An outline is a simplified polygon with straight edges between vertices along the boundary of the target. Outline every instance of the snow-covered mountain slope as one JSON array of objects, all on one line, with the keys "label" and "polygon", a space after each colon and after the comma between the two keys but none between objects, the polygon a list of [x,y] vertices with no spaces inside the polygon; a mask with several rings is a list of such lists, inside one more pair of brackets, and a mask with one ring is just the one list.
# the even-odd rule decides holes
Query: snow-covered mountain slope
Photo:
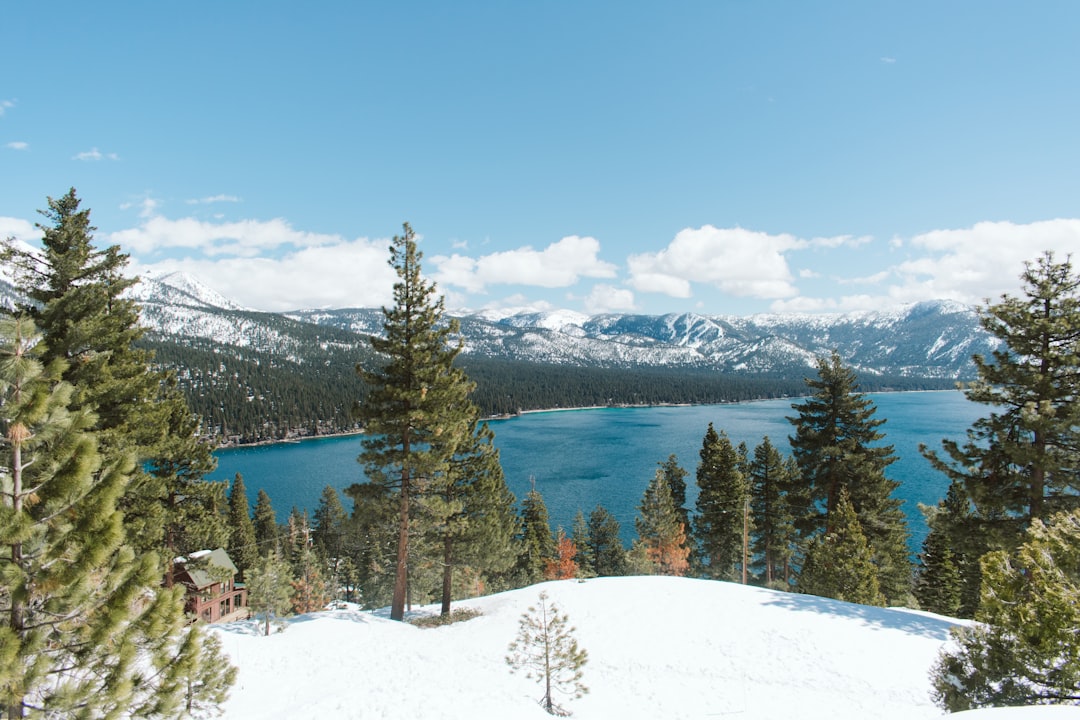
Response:
[{"label": "snow-covered mountain slope", "polygon": [[[585,315],[568,311],[507,313],[484,312],[460,316],[461,337],[466,355],[583,367],[708,369],[728,373],[804,375],[814,370],[816,359],[837,350],[846,364],[866,375],[941,378],[964,378],[973,376],[972,353],[990,354],[999,344],[981,328],[975,309],[952,302],[926,302],[887,312],[863,311],[849,314],[720,316],[689,313],[657,316],[626,314]],[[187,275],[177,273],[143,279],[129,292],[142,306],[142,319],[152,339],[189,345],[196,341],[267,353],[297,362],[312,362],[313,342],[359,353],[367,350],[367,336],[382,332],[383,314],[378,308],[308,310],[277,314],[246,310]],[[14,290],[0,278],[0,304],[14,302]]]},{"label": "snow-covered mountain slope", "polygon": [[[552,582],[457,604],[481,611],[482,616],[433,630],[389,621],[383,612],[337,610],[297,617],[281,633],[262,638],[253,620],[214,628],[239,671],[239,680],[224,708],[226,720],[265,718],[467,718],[472,720],[549,717],[535,702],[543,691],[537,683],[511,671],[504,660],[521,616],[544,590],[569,619],[581,647],[589,653],[582,680],[591,690],[582,699],[560,697],[557,701],[581,720],[737,717],[751,719],[850,720],[938,718],[942,713],[931,702],[929,669],[948,640],[952,619],[899,609],[883,609],[714,581],[664,577],[629,577]],[[1078,720],[1080,711],[1056,716]],[[438,607],[427,607],[416,614],[434,614]]]}]

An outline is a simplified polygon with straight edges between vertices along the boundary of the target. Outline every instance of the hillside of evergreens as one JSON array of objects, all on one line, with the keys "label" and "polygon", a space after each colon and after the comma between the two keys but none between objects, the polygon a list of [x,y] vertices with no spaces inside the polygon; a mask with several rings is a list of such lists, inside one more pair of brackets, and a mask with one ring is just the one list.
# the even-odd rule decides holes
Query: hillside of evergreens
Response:
[{"label": "hillside of evergreens", "polygon": [[[145,339],[142,344],[155,353],[157,364],[176,373],[178,385],[195,413],[203,420],[204,433],[225,444],[242,444],[346,432],[358,429],[351,413],[354,403],[364,397],[365,387],[354,370],[358,362],[368,367],[374,361],[369,351],[332,343],[313,343],[311,352],[298,361],[255,350],[215,344],[209,340],[185,339],[183,344],[165,338]],[[722,403],[802,395],[806,389],[803,376],[780,375],[720,374],[713,370],[676,368],[607,369],[544,364],[463,355],[458,361],[477,386],[472,398],[485,416],[509,415],[522,411],[548,408],[626,405]],[[863,391],[948,389],[954,386],[953,380],[867,376],[861,379]]]}]

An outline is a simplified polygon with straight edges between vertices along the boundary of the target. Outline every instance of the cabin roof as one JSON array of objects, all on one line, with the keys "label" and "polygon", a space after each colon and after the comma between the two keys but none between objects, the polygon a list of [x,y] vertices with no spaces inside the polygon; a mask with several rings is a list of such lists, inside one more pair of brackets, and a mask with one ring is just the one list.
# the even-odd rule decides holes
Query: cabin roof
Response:
[{"label": "cabin roof", "polygon": [[[205,563],[228,571],[233,575],[237,574],[238,569],[223,548],[218,548],[212,551],[199,551],[190,555],[191,559],[205,560]],[[206,568],[198,566],[187,566],[187,562],[181,562],[196,588],[202,588],[218,582]]]}]

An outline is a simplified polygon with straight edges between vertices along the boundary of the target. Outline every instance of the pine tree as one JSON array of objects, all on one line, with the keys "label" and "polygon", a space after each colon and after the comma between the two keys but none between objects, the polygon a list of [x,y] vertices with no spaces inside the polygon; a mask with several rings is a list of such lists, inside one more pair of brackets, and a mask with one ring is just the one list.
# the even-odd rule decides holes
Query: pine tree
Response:
[{"label": "pine tree", "polygon": [[484,576],[505,574],[517,560],[516,536],[521,529],[514,508],[516,500],[506,484],[497,450],[494,446],[494,434],[488,425],[478,421],[478,411],[473,407],[470,411],[473,415],[467,436],[455,451],[449,453],[451,458],[447,470],[434,482],[422,504],[436,545],[441,551],[442,580],[441,589],[442,615],[449,615],[454,583],[454,570],[461,568],[482,580]]},{"label": "pine tree", "polygon": [[627,575],[626,552],[620,537],[620,525],[616,518],[602,505],[598,504],[590,514],[588,521],[588,548],[593,561],[592,569],[595,575],[601,577]]},{"label": "pine tree", "polygon": [[724,432],[717,433],[710,422],[704,437],[697,472],[698,495],[694,530],[702,572],[708,578],[731,580],[736,579],[736,567],[742,565],[745,510],[750,493],[747,479],[739,469],[740,456]]},{"label": "pine tree", "polygon": [[956,648],[943,651],[931,673],[935,703],[950,712],[986,707],[1049,704],[1076,704],[1080,699],[1080,641],[1076,635],[1080,622],[1080,510],[1054,515],[1046,525],[1036,517],[1025,534],[1025,541],[1013,555],[1001,550],[988,553],[982,560],[983,578],[982,597],[975,623],[953,628],[952,633]]},{"label": "pine tree", "polygon": [[345,528],[348,518],[337,491],[333,486],[327,485],[323,489],[318,506],[313,516],[312,531],[312,541],[314,550],[331,569],[343,554]]},{"label": "pine tree", "polygon": [[914,593],[921,609],[939,614],[956,617],[960,612],[963,595],[963,579],[955,555],[948,544],[943,533],[931,530],[924,540],[919,558],[920,565],[914,588]]},{"label": "pine tree", "polygon": [[678,464],[678,460],[676,454],[671,454],[665,461],[658,463],[670,490],[675,507],[679,514],[684,527],[689,531],[691,527],[689,512],[686,503],[686,479],[688,472]]},{"label": "pine tree", "polygon": [[884,599],[878,585],[878,571],[872,560],[872,554],[846,490],[843,486],[839,492],[830,530],[812,540],[797,582],[797,587],[800,592],[861,604],[884,606]]},{"label": "pine tree", "polygon": [[651,563],[654,574],[684,576],[688,570],[690,549],[686,540],[685,527],[676,508],[663,470],[659,468],[644,492],[643,497],[635,523],[640,547]]},{"label": "pine tree", "polygon": [[64,360],[41,361],[46,348],[29,319],[0,320],[0,577],[0,612],[7,620],[0,628],[0,700],[8,718],[39,714],[59,717],[128,715],[141,717],[178,716],[179,687],[154,669],[180,664],[199,666],[199,649],[185,642],[182,589],[160,589],[159,560],[153,553],[138,555],[125,543],[122,514],[116,506],[135,467],[131,456],[99,453],[93,414],[72,408],[73,387],[62,380]]},{"label": "pine tree", "polygon": [[835,351],[829,359],[818,359],[818,379],[807,378],[806,384],[814,393],[804,401],[793,405],[799,416],[788,418],[797,431],[790,441],[802,480],[811,488],[811,515],[795,520],[803,538],[832,531],[836,508],[841,490],[846,490],[872,551],[881,590],[891,604],[906,604],[911,591],[911,565],[908,553],[906,520],[900,508],[901,501],[891,497],[900,483],[886,478],[885,469],[896,460],[892,446],[879,444],[885,435],[878,429],[886,420],[873,418],[876,409],[871,401],[857,391],[857,379],[853,371],[843,365]]},{"label": "pine tree", "polygon": [[254,511],[253,524],[256,542],[261,556],[278,553],[279,548],[278,527],[275,513],[269,495],[261,488],[257,495],[257,499]]},{"label": "pine tree", "polygon": [[578,564],[577,577],[582,578],[595,577],[596,573],[595,568],[596,564],[592,549],[589,543],[589,531],[587,522],[583,512],[579,509],[575,515],[570,538],[574,545],[576,552],[575,560]]},{"label": "pine tree", "polygon": [[539,702],[549,714],[564,716],[571,714],[556,703],[553,696],[556,692],[579,698],[589,691],[582,681],[583,667],[588,661],[588,653],[579,647],[573,635],[577,628],[568,625],[568,619],[548,597],[547,592],[540,592],[538,603],[521,616],[517,638],[509,645],[506,661],[513,671],[524,670],[527,678],[535,679],[544,685],[545,691]]},{"label": "pine tree", "polygon": [[291,582],[290,609],[295,614],[303,614],[325,609],[331,598],[331,591],[326,582],[321,571],[319,559],[311,548],[305,548],[301,553]]},{"label": "pine tree", "polygon": [[941,442],[947,460],[924,448],[923,452],[940,470],[959,483],[973,507],[972,525],[987,537],[988,547],[1010,550],[1020,542],[1025,528],[1035,519],[1045,519],[1055,512],[1080,506],[1080,407],[1075,400],[1080,393],[1080,279],[1068,259],[1059,263],[1049,251],[1036,262],[1024,265],[1022,297],[1003,295],[999,303],[989,304],[981,313],[982,326],[1003,343],[990,357],[973,356],[979,379],[964,389],[969,400],[989,406],[990,413],[973,424],[963,445],[949,440]]},{"label": "pine tree", "polygon": [[365,426],[364,449],[360,458],[371,481],[395,492],[398,509],[397,553],[391,619],[403,620],[408,585],[410,525],[414,513],[412,504],[447,472],[450,460],[467,438],[476,409],[467,399],[473,387],[461,369],[453,365],[462,345],[451,345],[450,338],[459,331],[456,321],[444,319],[443,298],[433,301],[435,286],[421,277],[421,258],[412,229],[405,223],[403,236],[394,236],[389,263],[399,277],[393,288],[394,307],[384,308],[383,337],[370,337],[371,348],[384,359],[384,364],[371,372],[358,367],[358,371],[370,389],[356,413]]},{"label": "pine tree", "polygon": [[529,585],[542,581],[547,561],[554,558],[556,554],[555,542],[551,530],[546,505],[541,495],[534,487],[526,495],[522,503],[521,520],[522,535],[520,544],[521,554],[518,561],[518,568],[522,584]]},{"label": "pine tree", "polygon": [[751,505],[754,529],[752,548],[754,559],[752,567],[755,574],[765,586],[787,589],[790,578],[790,565],[797,542],[793,519],[788,502],[788,495],[796,480],[790,476],[790,468],[767,436],[754,450],[753,458],[748,467],[748,473],[751,484]]},{"label": "pine tree", "polygon": [[[137,280],[123,276],[129,258],[115,245],[102,250],[95,249],[89,210],[81,210],[74,189],[59,199],[48,198],[48,209],[40,213],[49,221],[42,224],[44,253],[35,253],[7,244],[1,258],[15,268],[18,287],[33,302],[22,309],[33,317],[46,339],[45,363],[61,358],[67,362],[63,378],[74,387],[72,408],[93,410],[100,451],[105,457],[133,453],[139,461],[118,505],[124,513],[127,542],[139,553],[158,552],[169,558],[202,548],[223,546],[228,534],[224,524],[224,484],[204,482],[203,477],[216,466],[209,445],[198,440],[198,421],[187,407],[171,375],[151,369],[152,355],[135,345],[142,335],[137,304],[123,295]],[[163,563],[167,584],[171,583],[171,563]]]},{"label": "pine tree", "polygon": [[290,608],[292,575],[288,564],[274,552],[263,555],[255,567],[250,569],[246,582],[249,607],[252,613],[257,617],[261,615],[264,619],[265,635],[270,635],[271,618],[284,615]]},{"label": "pine tree", "polygon": [[254,566],[259,556],[259,550],[254,527],[250,514],[249,505],[243,478],[240,473],[236,473],[228,498],[228,524],[230,531],[230,538],[227,546],[230,557],[238,567],[242,579],[247,570]]}]

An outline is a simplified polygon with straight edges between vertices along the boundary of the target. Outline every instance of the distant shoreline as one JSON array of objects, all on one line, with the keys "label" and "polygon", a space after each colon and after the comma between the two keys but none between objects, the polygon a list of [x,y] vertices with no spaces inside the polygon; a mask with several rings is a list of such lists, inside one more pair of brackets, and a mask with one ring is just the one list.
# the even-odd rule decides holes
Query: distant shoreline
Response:
[{"label": "distant shoreline", "polygon": [[[797,400],[810,395],[767,398],[710,403],[654,403],[599,405],[575,407],[558,407],[523,410],[517,412],[482,417],[481,422],[511,420],[525,415],[536,414],[611,409],[658,408],[698,407],[714,405],[735,405],[778,400]],[[277,445],[299,444],[307,441],[348,437],[365,434],[361,429],[347,432],[314,435],[285,439],[260,441],[251,443],[218,445],[214,450],[230,450]],[[961,392],[959,388],[952,389],[904,390],[882,390],[862,393],[868,395],[912,393]]]}]

